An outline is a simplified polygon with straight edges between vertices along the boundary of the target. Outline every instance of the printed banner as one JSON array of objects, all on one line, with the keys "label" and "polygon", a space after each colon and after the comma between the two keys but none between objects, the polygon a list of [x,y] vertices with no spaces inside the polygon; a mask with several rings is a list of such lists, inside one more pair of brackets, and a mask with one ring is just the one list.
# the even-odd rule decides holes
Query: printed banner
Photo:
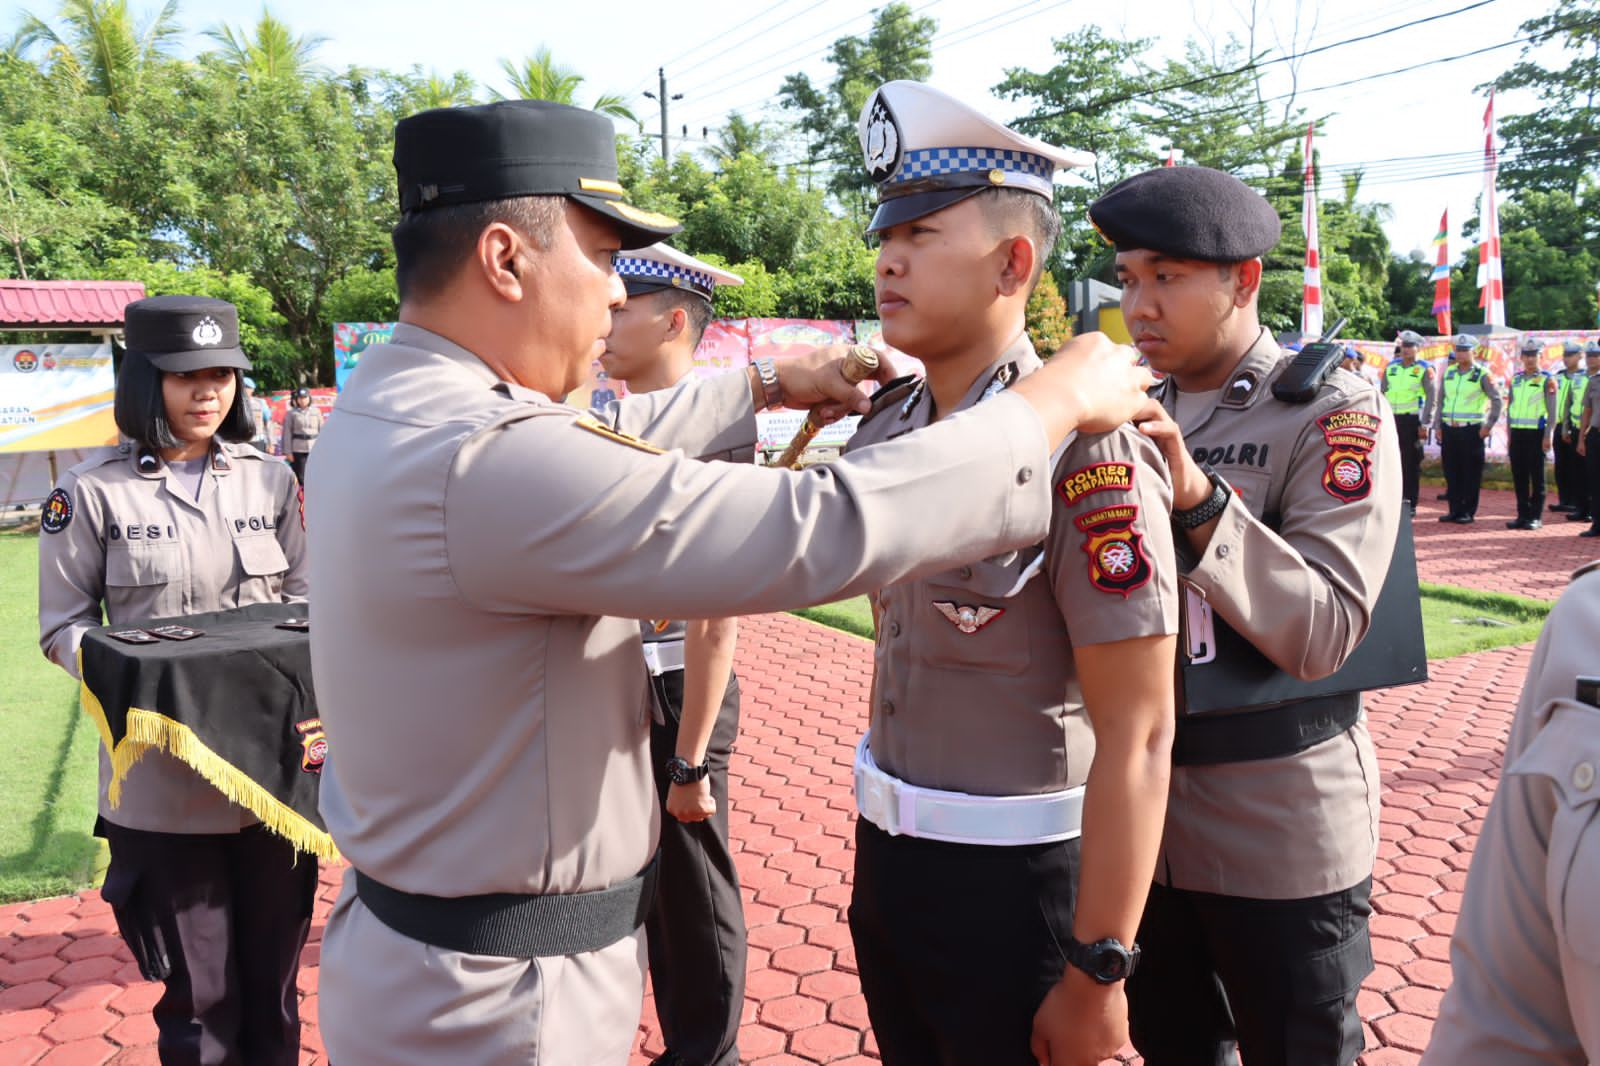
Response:
[{"label": "printed banner", "polygon": [[337,388],[342,389],[347,378],[359,364],[360,356],[368,347],[389,342],[396,323],[369,323],[335,323],[333,341]]},{"label": "printed banner", "polygon": [[116,444],[118,437],[113,415],[114,372],[110,343],[0,346],[0,453],[93,448]]}]

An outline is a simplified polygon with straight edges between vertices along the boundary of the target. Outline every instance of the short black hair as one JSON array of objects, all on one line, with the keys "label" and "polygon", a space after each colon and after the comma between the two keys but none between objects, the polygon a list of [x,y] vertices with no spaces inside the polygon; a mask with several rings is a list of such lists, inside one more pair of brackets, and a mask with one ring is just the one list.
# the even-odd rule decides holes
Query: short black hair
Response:
[{"label": "short black hair", "polygon": [[453,205],[405,213],[390,232],[396,259],[396,281],[400,302],[415,297],[438,295],[472,253],[484,229],[497,222],[513,227],[543,250],[551,247],[564,214],[564,197],[538,195]]},{"label": "short black hair", "polygon": [[1039,280],[1061,232],[1061,220],[1051,200],[1043,196],[1022,190],[994,187],[983,190],[976,196],[993,229],[1019,232],[1033,241],[1037,253],[1032,275],[1028,284],[1030,293]]},{"label": "short black hair", "polygon": [[[154,451],[177,447],[183,444],[173,434],[166,416],[162,372],[139,353],[129,352],[124,355],[117,376],[114,395],[114,419],[122,435],[143,448]],[[231,407],[218,426],[215,436],[227,441],[244,443],[255,437],[253,421],[245,405],[241,370],[234,368],[235,392]]]},{"label": "short black hair", "polygon": [[697,348],[713,316],[712,304],[703,297],[691,292],[673,289],[661,289],[643,295],[647,297],[659,297],[661,306],[668,310],[676,308],[682,309],[686,315],[686,328],[691,338],[691,348]]}]

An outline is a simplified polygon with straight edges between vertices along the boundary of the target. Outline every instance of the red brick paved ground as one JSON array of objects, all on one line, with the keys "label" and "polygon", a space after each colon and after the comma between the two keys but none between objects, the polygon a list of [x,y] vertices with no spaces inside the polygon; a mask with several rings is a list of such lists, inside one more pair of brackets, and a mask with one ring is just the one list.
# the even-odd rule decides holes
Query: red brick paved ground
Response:
[{"label": "red brick paved ground", "polygon": [[[733,763],[731,820],[750,929],[749,981],[741,1048],[749,1061],[765,1066],[875,1060],[846,924],[853,816],[849,762],[862,725],[870,662],[867,643],[793,618],[770,616],[745,621],[739,652],[745,725]],[[1373,934],[1378,967],[1360,996],[1370,1044],[1365,1066],[1412,1064],[1425,1044],[1448,973],[1447,947],[1472,847],[1498,773],[1501,751],[1530,650],[1523,646],[1433,664],[1433,680],[1424,686],[1377,695],[1368,705],[1384,771],[1383,837],[1375,880]],[[150,1009],[159,987],[141,982],[97,891],[0,909],[0,1066],[155,1063]],[[1458,528],[1434,523],[1431,497],[1417,522],[1424,579],[1554,599],[1570,570],[1593,555],[1564,522],[1535,534],[1512,534],[1491,520],[1511,515],[1509,493],[1486,493],[1478,525]],[[317,921],[302,969],[305,1063],[323,1063],[316,1020],[320,925],[336,889],[338,871],[325,871]],[[634,1063],[660,1050],[651,1003],[647,1000]]]}]

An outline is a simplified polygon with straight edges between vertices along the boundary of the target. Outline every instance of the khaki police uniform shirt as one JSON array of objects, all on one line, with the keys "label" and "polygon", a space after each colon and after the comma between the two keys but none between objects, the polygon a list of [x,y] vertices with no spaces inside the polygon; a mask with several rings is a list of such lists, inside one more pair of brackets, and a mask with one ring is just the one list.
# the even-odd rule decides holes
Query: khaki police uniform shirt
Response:
[{"label": "khaki police uniform shirt", "polygon": [[[1194,563],[1183,577],[1188,587],[1279,668],[1301,679],[1321,678],[1337,670],[1366,633],[1373,605],[1382,587],[1401,515],[1399,449],[1391,412],[1371,383],[1336,369],[1313,400],[1296,406],[1272,398],[1270,386],[1289,361],[1265,329],[1224,386],[1214,407],[1182,415],[1183,438],[1197,460],[1209,463],[1234,489],[1203,556],[1196,561],[1184,535],[1178,538],[1180,564]],[[1304,898],[1350,888],[1371,874],[1376,855],[1380,782],[1374,748],[1364,718],[1347,732],[1292,756],[1231,764],[1174,767],[1170,789],[1168,817],[1155,879],[1175,888],[1254,898]],[[1158,393],[1169,414],[1175,409],[1177,391],[1169,380]],[[1338,443],[1349,433],[1373,442],[1350,453]],[[1334,479],[1359,466],[1366,479],[1347,484]],[[1264,515],[1282,516],[1275,530],[1262,520]]]},{"label": "khaki police uniform shirt", "polygon": [[[1177,594],[1170,519],[1171,491],[1164,461],[1154,444],[1127,425],[1113,432],[1072,438],[1054,464],[1051,526],[1042,543],[884,587],[875,594],[878,622],[870,712],[872,757],[884,771],[918,786],[983,795],[1013,795],[1049,792],[1084,784],[1095,746],[1071,654],[1074,646],[1177,633]],[[883,442],[920,434],[934,418],[932,395],[921,382],[886,394],[847,444],[847,455],[869,454]],[[1005,386],[1043,366],[1024,333],[971,386],[956,411],[990,403]]]},{"label": "khaki police uniform shirt", "polygon": [[1045,533],[1050,509],[1047,438],[1029,404],[1004,395],[900,444],[799,473],[690,459],[755,444],[755,419],[746,374],[725,375],[623,400],[609,410],[619,428],[683,450],[661,455],[538,393],[499,381],[481,360],[442,337],[403,323],[390,344],[370,351],[348,381],[318,448],[318,474],[309,487],[313,663],[331,751],[321,786],[321,811],[343,854],[368,875],[404,891],[450,896],[495,892],[562,893],[603,888],[637,874],[654,851],[659,810],[648,754],[649,705],[638,618],[696,618],[775,610],[866,592],[907,576],[1037,542]]},{"label": "khaki police uniform shirt", "polygon": [[298,406],[291,400],[286,410],[281,451],[286,455],[309,452],[322,432],[325,418],[314,402],[303,407]]},{"label": "khaki police uniform shirt", "polygon": [[1531,660],[1504,756],[1505,769],[1478,839],[1451,945],[1452,976],[1423,1066],[1525,1066],[1600,1062],[1600,844],[1600,709],[1576,700],[1576,678],[1600,674],[1595,652],[1600,646],[1600,569],[1593,563],[1579,574],[1548,617]]},{"label": "khaki police uniform shirt", "polygon": [[[145,471],[134,448],[115,449],[72,467],[57,486],[71,499],[72,513],[64,529],[40,534],[39,639],[45,655],[76,677],[78,649],[86,631],[107,624],[225,610],[256,603],[304,601],[307,593],[305,534],[297,484],[289,467],[247,445],[218,443],[201,481],[198,499],[171,469],[152,455]],[[231,832],[256,821],[184,764],[160,751],[149,751],[127,772],[118,808],[109,805],[110,760],[101,746],[99,814],[115,824],[132,829],[185,833]]]}]

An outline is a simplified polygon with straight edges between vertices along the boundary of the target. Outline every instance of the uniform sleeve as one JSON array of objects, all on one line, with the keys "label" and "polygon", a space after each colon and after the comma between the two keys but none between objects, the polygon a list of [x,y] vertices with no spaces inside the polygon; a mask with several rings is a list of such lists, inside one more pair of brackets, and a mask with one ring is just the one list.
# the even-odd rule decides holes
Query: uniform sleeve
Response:
[{"label": "uniform sleeve", "polygon": [[39,604],[40,644],[45,656],[76,678],[79,674],[76,655],[85,632],[103,624],[102,604],[104,596],[105,554],[103,513],[98,495],[69,471],[56,488],[71,504],[66,524],[55,533],[42,529],[39,538]]},{"label": "uniform sleeve", "polygon": [[1482,390],[1488,396],[1490,404],[1484,424],[1485,428],[1492,428],[1498,421],[1504,406],[1503,393],[1491,374],[1485,373],[1480,380]]},{"label": "uniform sleeve", "polygon": [[754,404],[746,374],[736,371],[690,381],[677,388],[626,397],[608,404],[601,419],[619,431],[641,438],[661,448],[681,450],[692,458],[713,458],[728,455],[752,455],[757,438]]},{"label": "uniform sleeve", "polygon": [[1178,632],[1177,573],[1171,519],[1171,488],[1166,466],[1155,446],[1128,426],[1110,433],[1075,437],[1056,466],[1051,530],[1046,546],[1046,563],[1055,597],[1075,647]]},{"label": "uniform sleeve", "polygon": [[281,463],[264,463],[282,483],[278,495],[278,512],[275,518],[277,538],[289,564],[281,590],[285,602],[305,602],[308,594],[308,561],[307,557],[303,490],[291,471]]},{"label": "uniform sleeve", "polygon": [[1571,836],[1561,846],[1557,820],[1571,814],[1592,825],[1593,800],[1576,808],[1564,802],[1562,791],[1577,764],[1600,753],[1600,712],[1573,701],[1576,676],[1592,673],[1593,638],[1600,629],[1600,574],[1590,574],[1569,589],[1548,618],[1530,663],[1505,754],[1503,774],[1476,845],[1451,945],[1452,976],[1423,1066],[1530,1066],[1552,1063],[1580,1064],[1600,1057],[1600,969],[1583,963],[1564,973],[1562,939],[1551,914],[1551,902],[1563,900],[1592,927],[1593,882],[1579,882]]},{"label": "uniform sleeve", "polygon": [[1438,404],[1438,399],[1435,374],[1432,368],[1425,366],[1422,381],[1422,386],[1424,397],[1424,404],[1421,416],[1421,425],[1425,427],[1433,424]]},{"label": "uniform sleeve", "polygon": [[1553,376],[1545,379],[1546,383],[1545,390],[1546,418],[1545,428],[1547,432],[1553,432],[1557,424],[1557,399],[1559,391],[1559,384]]},{"label": "uniform sleeve", "polygon": [[295,434],[294,429],[296,421],[295,410],[291,401],[285,415],[280,446],[282,454],[286,457],[292,457]]},{"label": "uniform sleeve", "polygon": [[1237,494],[1229,500],[1202,558],[1186,577],[1215,610],[1274,664],[1300,680],[1315,680],[1338,670],[1366,633],[1372,608],[1385,579],[1401,514],[1399,450],[1393,421],[1383,410],[1375,390],[1343,395],[1336,407],[1310,409],[1289,460],[1279,503],[1281,522],[1277,533],[1253,515]]},{"label": "uniform sleeve", "polygon": [[1023,398],[1006,394],[909,436],[801,472],[693,461],[680,453],[653,454],[597,428],[556,415],[532,418],[474,436],[457,455],[446,495],[445,525],[450,571],[462,596],[486,610],[687,618],[766,612],[862,593],[904,578],[1039,542],[1048,530],[1050,488],[1048,442],[1036,414]]}]

